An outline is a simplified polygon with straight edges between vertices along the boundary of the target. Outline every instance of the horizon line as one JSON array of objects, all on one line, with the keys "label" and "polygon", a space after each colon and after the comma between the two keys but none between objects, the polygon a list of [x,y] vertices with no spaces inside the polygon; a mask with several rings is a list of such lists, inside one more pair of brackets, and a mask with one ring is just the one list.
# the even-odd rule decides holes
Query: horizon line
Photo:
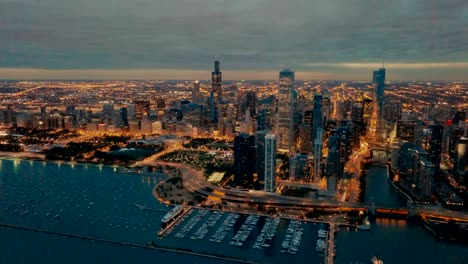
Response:
[{"label": "horizon line", "polygon": [[[16,68],[0,67],[0,79],[5,80],[122,80],[209,80],[211,76],[211,69],[157,68],[137,68],[121,69],[97,68],[79,69]],[[437,81],[467,81],[468,62],[440,63],[386,63],[388,81],[403,81],[426,80]],[[296,80],[334,80],[363,81],[372,79],[372,69],[378,69],[380,65],[372,63],[313,63],[303,65],[296,72]],[[224,80],[261,80],[266,81],[277,80],[280,69],[275,70],[223,69]]]}]

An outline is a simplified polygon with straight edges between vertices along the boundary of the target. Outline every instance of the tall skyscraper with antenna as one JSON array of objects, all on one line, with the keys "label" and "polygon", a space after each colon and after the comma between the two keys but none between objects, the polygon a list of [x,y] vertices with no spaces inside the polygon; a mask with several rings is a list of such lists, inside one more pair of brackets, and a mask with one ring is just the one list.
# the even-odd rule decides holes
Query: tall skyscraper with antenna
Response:
[{"label": "tall skyscraper with antenna", "polygon": [[217,124],[218,123],[219,115],[219,107],[222,100],[222,73],[220,70],[220,62],[215,60],[214,65],[214,70],[212,73],[212,89],[210,95],[210,104],[211,120],[213,124]]}]

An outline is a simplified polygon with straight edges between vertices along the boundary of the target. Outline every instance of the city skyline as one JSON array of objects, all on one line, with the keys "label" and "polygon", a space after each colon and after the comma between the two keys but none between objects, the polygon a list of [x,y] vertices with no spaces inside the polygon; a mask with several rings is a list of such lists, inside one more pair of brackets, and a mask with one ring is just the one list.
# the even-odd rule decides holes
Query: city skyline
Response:
[{"label": "city skyline", "polygon": [[120,1],[116,3],[108,0],[74,3],[70,1],[35,2],[30,0],[0,3],[0,79],[209,79],[205,72],[211,68],[210,61],[219,60],[223,62],[226,80],[275,80],[277,71],[283,68],[290,68],[297,72],[297,80],[368,80],[368,70],[380,67],[381,61],[385,59],[385,67],[390,70],[387,80],[466,80],[468,50],[464,44],[467,40],[466,28],[468,5],[464,0],[454,0],[441,2],[407,1],[379,4],[364,0],[359,3],[335,3],[327,1],[310,2],[252,1],[199,1],[195,3],[179,0],[165,3],[145,1],[132,2]]},{"label": "city skyline", "polygon": [[[466,241],[467,205],[468,135],[467,102],[468,82],[385,82],[386,69],[372,70],[374,83],[325,81],[295,82],[295,72],[288,69],[281,70],[276,81],[245,81],[234,84],[222,83],[221,62],[215,60],[211,83],[194,81],[16,81],[0,82],[1,99],[4,103],[0,111],[0,179],[4,184],[0,232],[10,231],[0,243],[8,245],[7,262],[31,263],[21,259],[25,254],[30,259],[56,259],[58,254],[44,256],[41,250],[24,254],[37,239],[25,237],[24,233],[44,236],[40,247],[59,252],[55,238],[79,239],[83,246],[64,241],[63,247],[78,250],[84,246],[91,248],[79,256],[87,261],[97,260],[103,244],[133,249],[130,257],[146,260],[165,259],[161,249],[172,251],[168,260],[178,264],[177,258],[193,259],[194,254],[205,263],[222,263],[226,260],[280,263],[308,259],[315,263],[344,263],[371,259],[373,263],[416,262],[465,263],[464,246],[453,241]],[[395,252],[399,242],[409,237],[408,246]],[[149,255],[145,258],[137,251],[142,247]],[[383,100],[380,107],[371,101],[379,98]],[[213,122],[219,111],[218,125]],[[430,232],[420,232],[424,226]]]},{"label": "city skyline", "polygon": [[374,263],[468,263],[468,171],[468,0],[343,1],[335,0],[134,0],[0,0],[0,229],[0,263],[111,263],[152,262],[221,264],[226,263]]}]

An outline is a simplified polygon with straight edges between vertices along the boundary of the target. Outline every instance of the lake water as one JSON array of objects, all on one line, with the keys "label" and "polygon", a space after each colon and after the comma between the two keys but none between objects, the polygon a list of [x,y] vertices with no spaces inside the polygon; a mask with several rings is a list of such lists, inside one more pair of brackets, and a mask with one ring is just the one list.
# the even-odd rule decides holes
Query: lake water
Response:
[{"label": "lake water", "polygon": [[[319,224],[300,222],[303,234],[298,254],[280,252],[280,244],[284,241],[290,220],[281,219],[271,250],[261,250],[252,247],[266,220],[262,216],[243,246],[235,246],[228,243],[240,229],[247,216],[242,214],[221,244],[209,240],[227,217],[225,212],[210,229],[203,240],[190,239],[214,213],[209,212],[201,217],[183,239],[174,236],[198,214],[200,210],[193,210],[187,218],[164,238],[159,239],[155,236],[160,226],[160,220],[171,208],[158,202],[152,195],[152,188],[166,177],[162,174],[127,174],[119,172],[118,167],[77,164],[54,163],[0,159],[0,224],[18,226],[55,232],[144,245],[153,240],[159,244],[192,250],[273,263],[296,262],[323,263],[323,256],[315,250],[318,229],[323,227]],[[0,263],[39,263],[74,263],[127,263],[170,262],[177,263],[228,263],[223,261],[155,250],[54,235],[4,227],[0,227]],[[375,254],[387,263],[468,263],[467,246],[439,241],[422,227],[409,224],[401,220],[380,220],[373,224],[371,232],[341,229],[337,234],[337,252],[336,263],[347,263],[351,260],[366,263]],[[369,195],[377,205],[381,201],[395,203],[405,202],[387,183],[384,168],[372,167],[367,182]],[[134,203],[144,204],[153,210],[141,210]]]}]

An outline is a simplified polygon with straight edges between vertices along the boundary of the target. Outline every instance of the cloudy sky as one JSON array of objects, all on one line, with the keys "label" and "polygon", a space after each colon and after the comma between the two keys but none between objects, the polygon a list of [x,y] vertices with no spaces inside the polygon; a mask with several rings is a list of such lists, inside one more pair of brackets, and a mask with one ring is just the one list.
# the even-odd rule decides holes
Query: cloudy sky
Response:
[{"label": "cloudy sky", "polygon": [[202,0],[0,0],[0,78],[103,79],[209,79],[213,61],[219,58],[225,79],[276,79],[278,70],[285,67],[293,68],[300,79],[352,79],[366,80],[371,78],[371,70],[379,67],[384,58],[389,80],[428,79],[468,80],[468,0]]}]

